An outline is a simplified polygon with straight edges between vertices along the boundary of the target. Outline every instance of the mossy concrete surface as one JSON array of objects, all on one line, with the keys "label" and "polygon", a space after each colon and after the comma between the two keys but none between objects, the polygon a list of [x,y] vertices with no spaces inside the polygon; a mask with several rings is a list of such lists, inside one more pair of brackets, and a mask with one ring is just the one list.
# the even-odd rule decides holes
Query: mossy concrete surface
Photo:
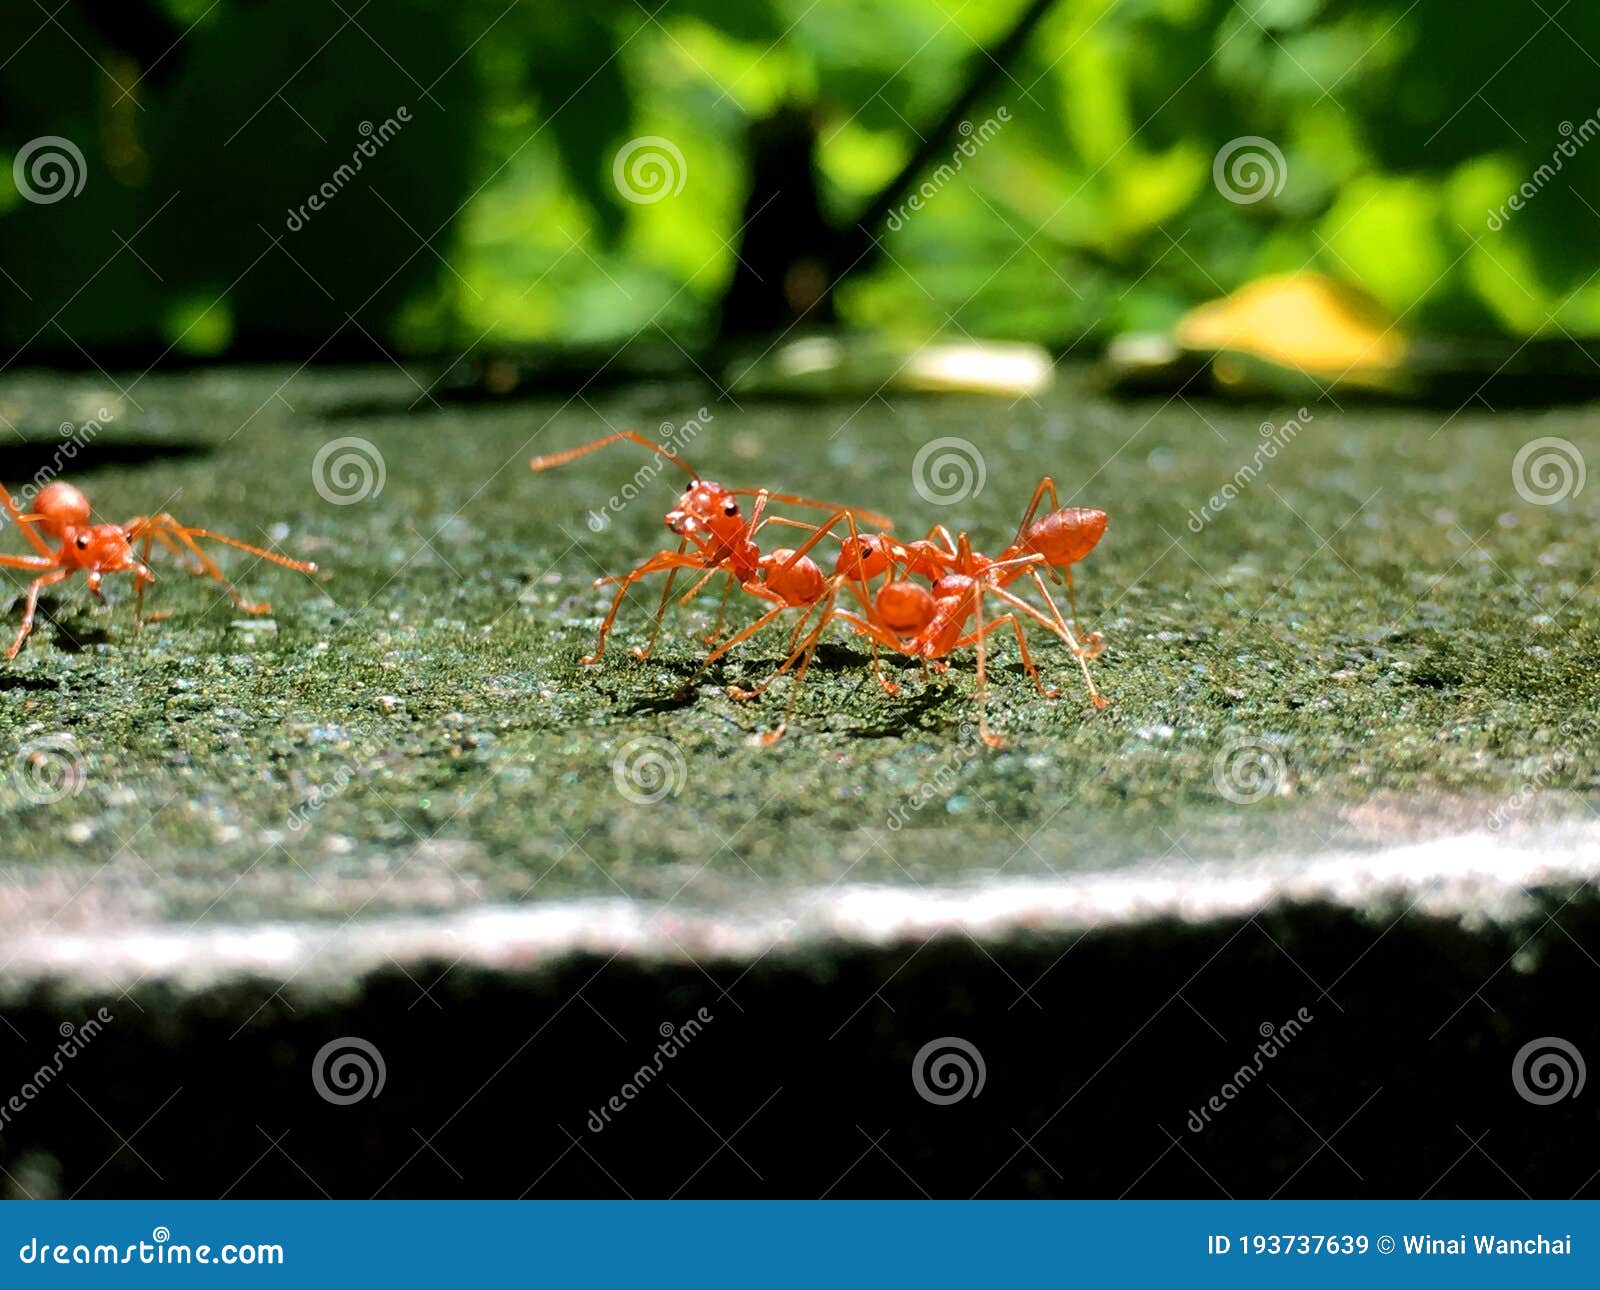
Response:
[{"label": "mossy concrete surface", "polygon": [[[1591,408],[1506,413],[1347,406],[1230,406],[1182,398],[1110,402],[1069,372],[1044,400],[890,397],[850,403],[730,402],[700,384],[663,384],[499,404],[440,404],[426,372],[283,370],[138,377],[12,376],[0,392],[0,480],[19,492],[38,471],[61,468],[110,520],[159,509],[322,566],[313,578],[224,551],[228,571],[275,614],[254,620],[160,553],[151,604],[170,616],[136,632],[125,578],[108,581],[111,608],[95,606],[78,579],[49,593],[33,640],[0,674],[0,824],[6,872],[0,922],[11,934],[248,922],[262,917],[344,920],[573,897],[628,897],[703,909],[859,881],[911,886],[1094,873],[1154,860],[1171,866],[1354,847],[1586,815],[1596,786],[1600,642],[1593,584],[1596,489],[1546,505],[1525,498],[1563,490],[1523,445],[1552,437],[1570,469],[1600,458],[1600,422]],[[788,736],[769,749],[754,739],[781,714],[789,682],[748,704],[724,691],[762,679],[784,656],[784,632],[769,631],[675,699],[697,663],[715,597],[674,614],[654,659],[635,661],[657,592],[631,595],[602,667],[581,667],[609,594],[590,585],[659,549],[680,476],[622,445],[537,476],[526,459],[625,426],[672,435],[707,476],[882,509],[910,536],[938,522],[1003,548],[1041,474],[1055,477],[1064,503],[1107,509],[1109,532],[1078,572],[1081,618],[1109,643],[1095,668],[1112,706],[1093,712],[1063,651],[1031,635],[1063,698],[1042,701],[998,637],[989,718],[1008,746],[991,752],[975,742],[971,653],[935,679],[898,663],[899,697],[880,692],[861,644],[836,630],[811,669]],[[24,576],[12,572],[6,623],[17,622]]]},{"label": "mossy concrete surface", "polygon": [[[1600,446],[1588,409],[1510,414],[1105,401],[1069,374],[1045,402],[936,398],[734,405],[691,383],[500,404],[434,406],[424,372],[280,370],[116,379],[12,377],[0,392],[1,478],[14,489],[64,463],[107,518],[160,509],[323,566],[312,578],[227,552],[227,569],[276,613],[253,619],[166,559],[152,599],[169,617],[136,632],[125,579],[98,608],[77,581],[51,593],[33,641],[0,675],[0,1017],[22,1107],[4,1123],[0,1168],[10,1195],[1368,1195],[1570,1195],[1593,1189],[1593,1114],[1585,1100],[1520,1096],[1532,1052],[1595,1053],[1600,1035],[1572,999],[1596,964],[1594,496],[1575,476]],[[675,616],[655,659],[634,661],[656,593],[635,594],[602,667],[583,668],[606,598],[590,584],[657,549],[678,477],[621,446],[536,477],[526,458],[627,425],[676,428],[691,461],[726,484],[770,486],[889,511],[908,535],[942,522],[1001,548],[1040,474],[1112,521],[1078,578],[1083,619],[1109,642],[1096,667],[1112,706],[1092,711],[1063,652],[1033,637],[1063,698],[1040,700],[1001,643],[990,714],[1004,750],[974,740],[971,656],[933,680],[897,663],[898,698],[880,692],[860,644],[837,634],[818,655],[786,738],[761,748],[790,691],[742,704],[725,687],[760,680],[784,655],[781,632],[753,641],[680,701],[716,603]],[[966,1095],[944,1102],[916,1084],[951,1046],[969,1059]],[[329,1096],[332,1060],[366,1057],[365,1088]],[[607,1122],[594,1117],[661,1062],[663,1076]],[[666,1060],[661,1037],[704,1015],[704,1031]],[[1223,1103],[1243,1068],[1264,1082]]]}]

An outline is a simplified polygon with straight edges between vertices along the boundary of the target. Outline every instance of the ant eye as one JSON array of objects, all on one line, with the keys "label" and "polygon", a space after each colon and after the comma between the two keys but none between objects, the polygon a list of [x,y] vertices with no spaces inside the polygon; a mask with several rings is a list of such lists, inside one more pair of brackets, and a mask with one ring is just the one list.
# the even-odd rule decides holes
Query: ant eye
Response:
[{"label": "ant eye", "polygon": [[739,515],[739,507],[737,503],[730,501],[725,506],[725,516],[732,517]]},{"label": "ant eye", "polygon": [[90,538],[86,535],[79,535],[75,542],[78,549],[83,550],[87,549],[90,544]]}]

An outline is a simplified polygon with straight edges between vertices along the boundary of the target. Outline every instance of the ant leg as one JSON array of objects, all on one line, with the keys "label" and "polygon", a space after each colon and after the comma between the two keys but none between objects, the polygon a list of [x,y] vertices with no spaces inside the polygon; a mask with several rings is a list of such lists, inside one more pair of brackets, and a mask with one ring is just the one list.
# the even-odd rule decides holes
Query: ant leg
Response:
[{"label": "ant leg", "polygon": [[848,610],[832,608],[829,616],[842,620],[860,635],[866,637],[875,648],[881,646],[899,655],[917,658],[922,667],[924,680],[929,680],[928,661],[925,656],[907,648],[902,640],[879,625]]},{"label": "ant leg", "polygon": [[58,568],[43,574],[31,584],[26,596],[24,613],[19,631],[6,655],[7,660],[14,660],[33,629],[39,596],[43,589],[69,578],[72,571]]},{"label": "ant leg", "polygon": [[796,564],[798,560],[807,556],[811,550],[821,542],[823,538],[830,535],[834,527],[841,522],[847,523],[853,537],[856,533],[853,517],[848,510],[840,509],[824,525],[818,526],[809,538],[793,551],[787,560],[779,567],[783,570],[787,570]]},{"label": "ant leg", "polygon": [[[1037,587],[1053,615],[1058,632],[1066,632],[1070,638],[1069,643],[1074,652],[1083,658],[1092,660],[1102,653],[1105,647],[1104,637],[1098,631],[1083,637],[1078,626],[1074,607],[1072,627],[1069,631],[1061,613],[1037,569],[1029,571]],[[1068,572],[1067,583],[1070,592],[1071,584]]]},{"label": "ant leg", "polygon": [[1098,710],[1103,710],[1110,703],[1099,693],[1087,665],[1087,661],[1097,656],[1103,648],[1103,641],[1092,649],[1080,645],[1060,617],[1059,611],[1041,585],[1041,590],[1054,613],[1054,622],[1035,608],[1006,590],[997,588],[993,589],[995,593],[1008,603],[1027,614],[1057,634],[1066,644],[1080,668],[1091,703]]},{"label": "ant leg", "polygon": [[48,558],[54,563],[52,553],[47,545],[31,525],[37,521],[37,517],[28,517],[23,514],[5,486],[0,484],[0,502],[3,502],[4,510],[27,540],[41,556]]},{"label": "ant leg", "polygon": [[[268,614],[272,611],[269,603],[247,601],[227,579],[218,565],[203,553],[195,542],[185,534],[181,528],[176,528],[174,532],[165,532],[159,529],[153,531],[159,540],[176,538],[201,565],[197,576],[209,577],[220,584],[236,608],[247,614],[256,615]],[[176,550],[171,540],[164,540],[162,544]],[[159,517],[158,524],[169,517]]]},{"label": "ant leg", "polygon": [[[670,570],[653,622],[649,638],[645,646],[633,648],[630,652],[634,658],[642,661],[648,659],[654,649],[664,615],[671,597],[671,592],[680,569],[676,568]],[[677,554],[682,555],[686,549],[688,539],[681,539]]]},{"label": "ant leg", "polygon": [[[719,658],[761,630],[788,609],[794,607],[780,600],[774,607],[709,654],[696,670],[677,692],[680,698],[684,696],[704,672]],[[744,697],[742,693],[735,694],[736,687],[729,687],[729,693],[734,697]]]},{"label": "ant leg", "polygon": [[[165,612],[146,618],[143,612],[143,605],[146,579],[135,575],[135,617],[136,629],[141,629],[147,622],[158,621],[166,616]],[[141,564],[147,572],[156,533],[152,530],[146,530],[142,537]],[[162,543],[170,549],[174,549],[169,540]]]},{"label": "ant leg", "polygon": [[1052,686],[1047,687],[1041,678],[1037,667],[1032,659],[1021,623],[1015,613],[1008,613],[993,621],[995,626],[1008,622],[1012,627],[1018,644],[1021,661],[1024,671],[1033,682],[1041,696],[1048,699],[1054,699],[1060,696],[1060,688]]},{"label": "ant leg", "polygon": [[633,647],[630,652],[635,659],[642,661],[648,659],[653,651],[679,569],[675,569],[670,571],[656,612],[654,616],[649,638],[643,647]]},{"label": "ant leg", "polygon": [[1084,644],[1090,658],[1096,657],[1104,650],[1104,638],[1100,633],[1096,632],[1085,635],[1079,625],[1075,599],[1075,591],[1071,569],[1067,567],[1060,571],[1065,583],[1074,633]]},{"label": "ant leg", "polygon": [[164,513],[155,517],[140,517],[124,527],[131,531],[137,527],[147,526],[165,529],[186,547],[208,571],[216,566],[193,540],[199,538],[216,542],[251,554],[288,569],[309,574],[318,572],[316,562],[296,560],[278,553],[205,528],[183,525],[170,514]]},{"label": "ant leg", "polygon": [[[744,701],[752,700],[764,694],[771,684],[797,662],[806,648],[804,644],[795,643],[782,664],[764,681],[752,689],[730,686],[728,692],[731,697]],[[801,620],[800,627],[805,627],[815,606],[809,606]],[[798,641],[798,630],[791,639]]]},{"label": "ant leg", "polygon": [[802,633],[805,629],[810,615],[809,607],[807,613],[800,617],[790,635],[788,643],[788,649],[791,653],[797,648]]},{"label": "ant leg", "polygon": [[976,620],[977,696],[979,711],[979,734],[985,744],[992,749],[1003,746],[1004,741],[990,732],[987,723],[987,711],[986,653],[985,644],[987,633],[985,629],[983,615],[983,585],[981,581],[974,585],[974,611]]},{"label": "ant leg", "polygon": [[[1080,647],[1089,659],[1096,657],[1104,650],[1104,641],[1100,633],[1084,634],[1078,622],[1073,579],[1070,567],[1064,567],[1059,570],[1049,569],[1050,576],[1059,580],[1065,587],[1069,601],[1072,636],[1084,643]],[[1030,573],[1035,583],[1058,622],[1065,625],[1059,610],[1052,598],[1038,569],[1031,569]]]},{"label": "ant leg", "polygon": [[766,500],[791,505],[798,505],[830,512],[845,510],[866,525],[886,531],[892,531],[893,520],[860,507],[841,507],[837,504],[795,495],[754,488],[736,488],[727,490],[736,495],[763,496]]},{"label": "ant leg", "polygon": [[929,530],[928,540],[932,541],[936,539],[943,542],[946,554],[953,560],[958,558],[957,542],[946,527],[939,523]]},{"label": "ant leg", "polygon": [[[1025,633],[1015,613],[1008,612],[1000,617],[987,621],[983,629],[983,637],[990,635],[1004,626],[1010,625],[1016,637],[1024,669],[1044,697],[1054,698],[1059,696],[1059,690],[1053,688],[1047,689],[1041,681],[1027,645]],[[955,648],[971,645],[981,645],[982,639],[976,631],[957,640]]]},{"label": "ant leg", "polygon": [[704,638],[705,644],[714,646],[721,637],[724,623],[727,605],[733,588],[737,583],[737,577],[730,572],[727,577],[722,595],[719,601],[719,606],[716,619],[709,637]]},{"label": "ant leg", "polygon": [[228,580],[218,565],[201,548],[195,539],[202,538],[241,550],[282,567],[305,573],[315,573],[317,566],[312,562],[298,561],[210,530],[182,525],[172,515],[164,513],[153,517],[137,517],[125,526],[132,541],[141,535],[152,535],[170,549],[175,540],[198,562],[204,575],[218,582],[229,596],[235,607],[248,614],[257,615],[271,613],[270,603],[247,601]]},{"label": "ant leg", "polygon": [[791,718],[810,663],[822,633],[832,616],[825,612],[807,640],[799,666],[796,671],[790,695],[782,720],[776,728],[761,735],[761,746],[769,747],[775,744],[785,732]]},{"label": "ant leg", "polygon": [[870,641],[870,648],[871,664],[874,676],[885,694],[892,697],[901,694],[900,686],[886,677],[882,670],[881,662],[876,641]]},{"label": "ant leg", "polygon": [[634,583],[653,573],[682,568],[705,568],[701,557],[669,551],[660,551],[626,574],[618,577],[601,579],[595,585],[617,584],[617,591],[610,608],[602,624],[595,650],[581,659],[584,665],[598,664],[603,655],[606,642],[627,591]]},{"label": "ant leg", "polygon": [[1060,506],[1053,480],[1050,476],[1044,476],[1036,487],[1012,545],[1017,546],[1021,544],[1027,529],[1032,523],[1043,498],[1048,495],[1052,511],[1059,510]]},{"label": "ant leg", "polygon": [[[997,586],[991,588],[991,592],[1013,608],[1029,617],[1063,640],[1082,666],[1084,652],[1077,644],[1070,631],[1061,620],[1057,610],[1054,618],[1049,617],[1007,589]],[[1047,691],[1027,662],[1027,652],[1024,647],[1024,663],[1042,694],[1049,698],[1059,697],[1059,689],[1052,687]],[[1093,684],[1084,667],[1086,678],[1093,694]],[[1056,607],[1050,601],[1053,612]]]},{"label": "ant leg", "polygon": [[1023,667],[1026,673],[1032,680],[1041,696],[1047,698],[1057,698],[1061,694],[1058,687],[1048,687],[1044,684],[1030,655],[1025,634],[1020,622],[1014,614],[1006,614],[999,621],[1009,620],[1016,638]]},{"label": "ant leg", "polygon": [[696,583],[678,599],[678,603],[681,608],[686,608],[700,593],[705,586],[720,570],[720,566],[712,566]]}]

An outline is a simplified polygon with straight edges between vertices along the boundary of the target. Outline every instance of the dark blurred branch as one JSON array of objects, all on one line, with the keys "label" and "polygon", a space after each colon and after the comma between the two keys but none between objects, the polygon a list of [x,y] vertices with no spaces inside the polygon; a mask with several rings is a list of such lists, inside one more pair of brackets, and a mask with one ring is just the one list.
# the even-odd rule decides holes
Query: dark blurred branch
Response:
[{"label": "dark blurred branch", "polygon": [[79,0],[75,7],[80,17],[94,28],[106,47],[127,55],[152,84],[159,84],[176,72],[181,64],[181,51],[174,48],[184,40],[185,30],[172,21],[158,0]]},{"label": "dark blurred branch", "polygon": [[816,178],[818,131],[814,115],[790,103],[749,127],[750,189],[744,203],[738,261],[722,303],[722,339],[788,330],[799,322],[834,324],[834,290],[843,279],[870,267],[879,257],[877,228],[904,199],[936,157],[953,148],[955,135],[973,106],[996,85],[1057,0],[1033,0],[992,50],[979,51],[963,86],[939,120],[923,132],[916,151],[886,187],[868,201],[851,227],[833,227],[824,216]]},{"label": "dark blurred branch", "polygon": [[860,217],[848,227],[831,226],[822,213],[816,170],[818,135],[815,114],[791,104],[752,124],[747,143],[751,181],[743,212],[737,264],[719,314],[723,339],[783,331],[803,321],[828,326],[835,321],[834,292],[841,280],[872,265],[879,253],[876,232],[887,216],[910,192],[924,170],[939,156],[952,148],[957,130],[976,103],[992,89],[1057,0],[1033,0],[1004,37],[991,50],[978,52],[962,88],[937,122],[925,131],[908,163],[884,189],[867,202]]},{"label": "dark blurred branch", "polygon": [[880,254],[876,232],[889,213],[907,197],[922,173],[936,157],[950,150],[952,138],[975,104],[992,89],[1057,0],[1034,0],[1018,19],[1014,26],[991,50],[978,52],[966,84],[938,122],[925,132],[916,150],[901,171],[874,197],[868,201],[853,226],[839,232],[833,258],[831,280],[870,267]]}]

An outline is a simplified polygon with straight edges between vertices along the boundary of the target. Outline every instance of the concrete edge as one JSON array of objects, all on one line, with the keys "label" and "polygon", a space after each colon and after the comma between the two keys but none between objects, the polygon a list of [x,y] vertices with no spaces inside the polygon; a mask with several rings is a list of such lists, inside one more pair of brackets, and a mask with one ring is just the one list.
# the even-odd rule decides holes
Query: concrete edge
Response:
[{"label": "concrete edge", "polygon": [[1248,916],[1276,907],[1322,903],[1392,917],[1411,912],[1438,918],[1508,923],[1533,911],[1536,891],[1593,884],[1600,876],[1600,825],[1568,825],[1505,834],[1473,833],[1369,851],[1332,851],[1307,857],[1275,856],[1243,862],[1156,863],[1059,879],[1022,879],[911,889],[876,884],[799,888],[734,911],[637,903],[619,898],[494,905],[430,916],[387,916],[357,923],[273,922],[22,935],[9,946],[9,962],[0,971],[0,993],[14,997],[42,986],[71,993],[133,990],[163,985],[185,991],[250,980],[316,994],[351,990],[371,972],[398,964],[437,962],[494,971],[533,972],[580,954],[645,962],[747,963],[833,949],[912,943],[949,931],[992,942],[1016,935],[1053,935],[1170,920],[1194,924]]}]

